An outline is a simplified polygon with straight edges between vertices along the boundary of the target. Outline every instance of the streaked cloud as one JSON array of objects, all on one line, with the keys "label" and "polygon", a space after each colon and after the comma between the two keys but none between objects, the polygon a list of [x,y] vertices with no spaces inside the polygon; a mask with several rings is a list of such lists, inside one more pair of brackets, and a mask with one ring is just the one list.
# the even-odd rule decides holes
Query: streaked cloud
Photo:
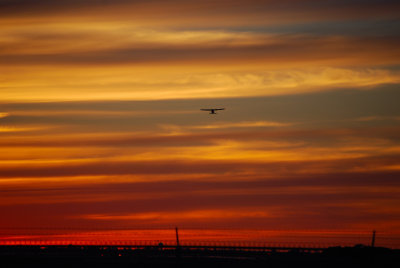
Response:
[{"label": "streaked cloud", "polygon": [[44,128],[38,127],[20,127],[4,126],[0,126],[0,132],[22,132],[33,131],[42,129]]},{"label": "streaked cloud", "polygon": [[139,24],[152,25],[160,25],[160,20],[165,25],[169,26],[184,23],[192,27],[200,25],[243,25],[280,23],[302,21],[313,21],[338,19],[359,18],[368,19],[372,16],[381,18],[390,17],[397,17],[396,9],[398,8],[398,2],[390,0],[381,1],[375,0],[366,2],[357,0],[349,1],[322,2],[313,0],[295,1],[291,0],[278,2],[274,1],[261,1],[257,0],[247,1],[201,1],[203,2],[177,0],[166,3],[162,1],[85,1],[36,1],[34,5],[28,1],[7,1],[1,5],[2,14],[5,18],[12,21],[13,17],[21,14],[28,19],[39,17],[52,21],[69,18],[84,20],[98,20],[102,19],[113,20],[124,20],[133,21]]},{"label": "streaked cloud", "polygon": [[187,126],[183,127],[175,125],[161,125],[161,128],[174,133],[181,133],[186,129],[213,129],[236,128],[241,128],[264,127],[281,127],[293,125],[289,123],[285,123],[270,121],[244,121],[242,122],[234,122],[236,123],[228,122],[218,122],[218,124]]},{"label": "streaked cloud", "polygon": [[[158,74],[152,74],[143,70],[139,71],[140,76],[133,76],[124,70],[120,73],[111,72],[107,73],[105,68],[96,75],[90,75],[90,70],[82,73],[79,68],[68,74],[68,68],[64,74],[52,74],[51,70],[46,74],[44,69],[42,73],[37,73],[35,77],[26,77],[22,79],[12,79],[2,85],[3,101],[31,101],[50,100],[54,101],[71,100],[106,100],[137,99],[141,100],[164,99],[204,98],[206,96],[215,96],[215,98],[230,97],[285,95],[345,88],[354,88],[363,89],[388,84],[395,84],[399,82],[398,71],[392,71],[381,69],[363,69],[317,68],[289,69],[277,71],[247,71],[207,73],[194,71],[191,75],[179,69],[173,73],[162,71]],[[38,79],[43,79],[45,75],[49,77],[54,76],[54,80],[43,80],[36,85]],[[75,81],[70,83],[70,76],[74,77]],[[35,95],[29,94],[31,90],[35,90]]]},{"label": "streaked cloud", "polygon": [[87,215],[83,217],[87,219],[102,220],[136,220],[149,222],[156,221],[157,223],[164,222],[169,222],[172,220],[176,220],[181,221],[185,219],[195,220],[214,219],[218,218],[223,220],[234,218],[260,218],[260,217],[264,218],[268,216],[267,212],[262,211],[256,212],[246,212],[242,211],[240,212],[236,210],[231,211],[223,210],[198,210],[194,211],[190,211],[173,213],[142,213],[122,215]]},{"label": "streaked cloud", "polygon": [[8,113],[0,113],[0,118],[3,118],[8,116],[10,114]]}]

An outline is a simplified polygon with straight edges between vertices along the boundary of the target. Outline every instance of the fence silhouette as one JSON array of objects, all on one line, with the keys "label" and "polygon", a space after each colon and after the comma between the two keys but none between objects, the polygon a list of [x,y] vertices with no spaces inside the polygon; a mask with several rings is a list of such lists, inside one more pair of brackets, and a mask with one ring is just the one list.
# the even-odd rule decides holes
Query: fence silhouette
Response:
[{"label": "fence silhouette", "polygon": [[[353,246],[358,244],[371,245],[372,232],[362,232],[358,233],[349,231],[333,232],[280,231],[260,230],[233,230],[229,229],[217,230],[182,229],[179,234],[180,238],[179,245],[183,248],[248,249],[273,250],[283,250],[297,248],[312,250],[338,246]],[[0,232],[0,245],[8,246],[17,245],[30,246],[64,246],[68,245],[83,246],[115,246],[143,248],[148,247],[156,247],[171,248],[177,246],[174,229],[114,229],[110,230],[82,228],[38,228],[34,229],[16,228],[2,228]],[[400,249],[400,234],[377,232],[375,246]]]}]

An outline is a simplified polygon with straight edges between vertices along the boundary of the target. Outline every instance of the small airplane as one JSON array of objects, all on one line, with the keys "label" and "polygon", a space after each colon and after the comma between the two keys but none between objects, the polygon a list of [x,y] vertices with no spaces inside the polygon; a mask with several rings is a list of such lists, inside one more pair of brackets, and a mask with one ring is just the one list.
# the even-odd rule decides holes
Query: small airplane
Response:
[{"label": "small airplane", "polygon": [[208,114],[216,114],[216,112],[214,111],[221,110],[225,110],[225,108],[215,108],[211,109],[199,109],[202,111],[209,111],[210,113]]}]

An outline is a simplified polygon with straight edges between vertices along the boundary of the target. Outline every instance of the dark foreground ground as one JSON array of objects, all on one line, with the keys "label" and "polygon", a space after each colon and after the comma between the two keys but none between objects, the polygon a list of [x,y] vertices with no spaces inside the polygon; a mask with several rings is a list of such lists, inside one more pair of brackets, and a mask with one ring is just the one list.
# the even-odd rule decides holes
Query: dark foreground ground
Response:
[{"label": "dark foreground ground", "polygon": [[249,268],[254,267],[328,267],[338,267],[342,268],[353,267],[400,267],[400,250],[394,250],[383,248],[359,247],[344,248],[336,247],[314,251],[299,249],[277,250],[271,249],[265,250],[238,248],[187,248],[183,247],[179,249],[173,248],[145,247],[141,248],[108,246],[48,246],[44,247],[38,246],[0,246],[0,267],[4,268],[13,267],[53,267],[58,268],[71,267],[108,267],[112,268],[123,267],[239,267]]}]

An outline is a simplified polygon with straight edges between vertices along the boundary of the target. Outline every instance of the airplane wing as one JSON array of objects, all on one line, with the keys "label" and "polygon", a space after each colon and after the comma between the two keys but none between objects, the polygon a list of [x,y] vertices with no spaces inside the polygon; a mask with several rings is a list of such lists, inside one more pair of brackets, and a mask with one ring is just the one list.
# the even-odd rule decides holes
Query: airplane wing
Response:
[{"label": "airplane wing", "polygon": [[212,109],[215,110],[225,110],[225,108],[215,108],[217,109]]},{"label": "airplane wing", "polygon": [[199,110],[206,111],[212,111],[221,110],[225,110],[225,108],[217,108],[213,109],[201,109]]}]

